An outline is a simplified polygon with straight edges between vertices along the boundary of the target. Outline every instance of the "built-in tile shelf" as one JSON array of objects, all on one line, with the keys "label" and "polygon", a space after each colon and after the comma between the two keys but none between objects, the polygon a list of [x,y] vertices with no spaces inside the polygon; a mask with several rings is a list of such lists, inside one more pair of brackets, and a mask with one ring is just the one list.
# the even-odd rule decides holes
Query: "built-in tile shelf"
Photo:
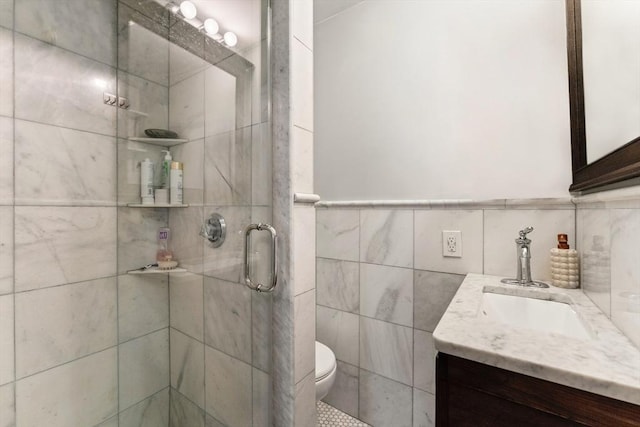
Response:
[{"label": "built-in tile shelf", "polygon": [[126,205],[129,207],[136,208],[184,208],[189,207],[189,204],[147,204],[131,203]]},{"label": "built-in tile shelf", "polygon": [[183,268],[178,267],[171,269],[161,269],[158,267],[151,267],[145,270],[132,270],[127,272],[127,274],[133,275],[156,274],[181,273],[188,272]]},{"label": "built-in tile shelf", "polygon": [[170,138],[161,138],[139,137],[129,137],[128,139],[131,141],[147,143],[155,145],[164,146],[168,147],[188,142],[188,139]]}]

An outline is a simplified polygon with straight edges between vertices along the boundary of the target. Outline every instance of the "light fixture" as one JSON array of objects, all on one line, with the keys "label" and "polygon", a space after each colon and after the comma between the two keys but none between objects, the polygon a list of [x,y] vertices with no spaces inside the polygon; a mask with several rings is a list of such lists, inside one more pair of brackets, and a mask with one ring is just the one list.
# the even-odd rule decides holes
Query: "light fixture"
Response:
[{"label": "light fixture", "polygon": [[219,32],[219,25],[216,20],[212,18],[209,18],[204,21],[204,29],[208,35],[209,35],[213,36]]},{"label": "light fixture", "polygon": [[179,7],[181,14],[187,19],[191,19],[195,18],[197,14],[197,10],[196,7],[191,1],[185,0],[186,1],[182,1]]},{"label": "light fixture", "polygon": [[234,47],[237,43],[238,39],[235,33],[229,31],[225,33],[223,38],[226,45],[230,47]]}]

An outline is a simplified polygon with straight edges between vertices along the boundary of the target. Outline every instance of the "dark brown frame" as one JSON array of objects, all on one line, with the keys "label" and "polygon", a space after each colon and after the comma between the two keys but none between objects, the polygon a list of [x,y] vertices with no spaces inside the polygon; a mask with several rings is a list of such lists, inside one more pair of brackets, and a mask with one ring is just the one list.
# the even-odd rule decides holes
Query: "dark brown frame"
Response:
[{"label": "dark brown frame", "polygon": [[587,162],[584,104],[584,95],[582,49],[581,0],[566,0],[567,36],[570,107],[572,162],[573,182],[568,191],[577,191],[590,190],[634,178],[640,177],[640,136],[636,138],[603,157],[591,163]]}]

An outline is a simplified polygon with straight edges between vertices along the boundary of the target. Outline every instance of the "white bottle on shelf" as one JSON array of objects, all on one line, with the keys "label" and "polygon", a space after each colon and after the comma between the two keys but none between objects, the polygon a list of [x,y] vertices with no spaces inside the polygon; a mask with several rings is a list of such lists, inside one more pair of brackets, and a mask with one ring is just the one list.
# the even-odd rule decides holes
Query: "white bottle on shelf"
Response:
[{"label": "white bottle on shelf", "polygon": [[171,162],[170,179],[170,204],[183,204],[183,165],[181,162],[173,161]]},{"label": "white bottle on shelf", "polygon": [[149,205],[154,204],[153,174],[153,170],[154,166],[152,161],[148,157],[145,160],[141,162],[141,178],[140,182],[141,188],[141,203],[144,205]]}]

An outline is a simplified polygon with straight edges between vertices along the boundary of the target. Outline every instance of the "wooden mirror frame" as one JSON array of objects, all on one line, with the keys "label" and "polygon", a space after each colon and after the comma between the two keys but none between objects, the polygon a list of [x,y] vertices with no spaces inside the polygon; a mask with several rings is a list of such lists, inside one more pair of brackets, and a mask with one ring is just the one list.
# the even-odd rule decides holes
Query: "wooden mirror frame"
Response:
[{"label": "wooden mirror frame", "polygon": [[581,0],[566,0],[567,36],[570,106],[571,141],[573,182],[568,190],[574,192],[594,189],[634,178],[640,177],[640,136],[625,144],[601,158],[591,163],[587,163],[587,155],[585,121],[583,70],[582,53]]}]

